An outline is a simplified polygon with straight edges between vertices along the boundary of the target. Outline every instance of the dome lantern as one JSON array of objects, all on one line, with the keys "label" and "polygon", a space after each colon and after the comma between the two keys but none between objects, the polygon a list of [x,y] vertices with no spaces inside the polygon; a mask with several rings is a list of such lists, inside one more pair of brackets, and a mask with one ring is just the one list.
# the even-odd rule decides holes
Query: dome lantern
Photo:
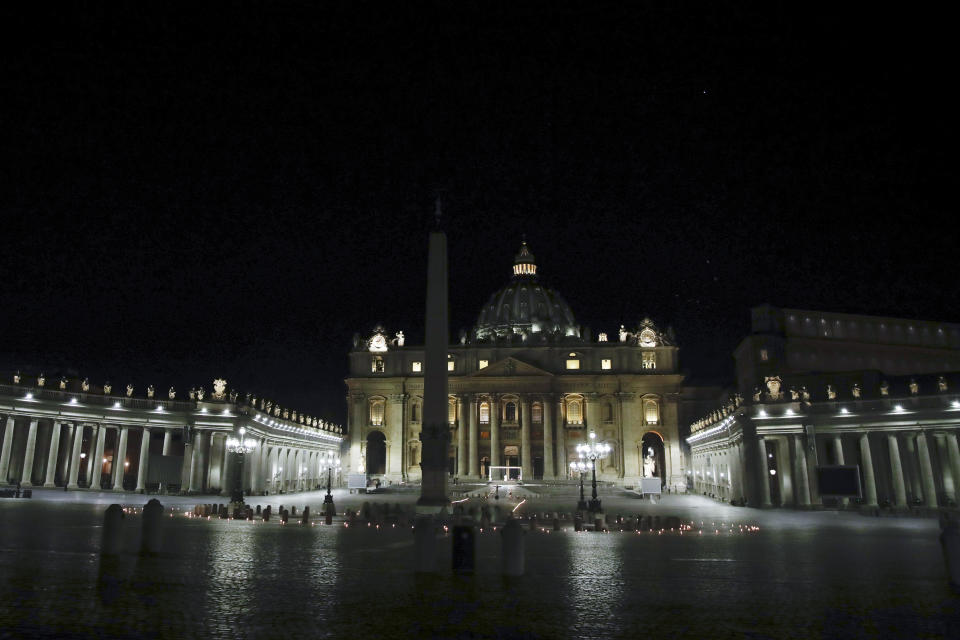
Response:
[{"label": "dome lantern", "polygon": [[536,267],[534,255],[530,251],[524,240],[518,253],[515,257],[513,268],[513,274],[516,276],[536,276]]}]

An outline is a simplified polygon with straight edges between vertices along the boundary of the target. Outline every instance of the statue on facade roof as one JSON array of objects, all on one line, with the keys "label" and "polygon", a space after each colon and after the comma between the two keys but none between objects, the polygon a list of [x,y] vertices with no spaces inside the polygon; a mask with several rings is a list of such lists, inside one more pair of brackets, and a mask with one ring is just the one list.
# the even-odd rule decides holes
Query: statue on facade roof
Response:
[{"label": "statue on facade roof", "polygon": [[88,392],[90,388],[89,378],[84,378],[84,379],[81,383],[81,390],[84,392]]},{"label": "statue on facade roof", "polygon": [[147,397],[149,398],[153,398],[155,393],[155,390],[152,384],[148,386],[147,391]]},{"label": "statue on facade roof", "polygon": [[37,382],[37,386],[40,387],[44,387],[46,379],[45,380],[45,376],[42,372],[38,377]]},{"label": "statue on facade roof", "polygon": [[134,390],[134,389],[133,385],[128,383],[126,387],[126,396],[128,397],[132,397]]},{"label": "statue on facade roof", "polygon": [[836,391],[831,384],[828,384],[826,388],[827,398],[831,400],[836,399],[837,395]]},{"label": "statue on facade roof", "polygon": [[280,405],[275,405],[274,408],[274,416],[276,417],[280,417],[281,413],[281,409]]},{"label": "statue on facade roof", "polygon": [[753,396],[753,401],[756,402],[760,402],[762,392],[760,388],[755,386],[755,390]]},{"label": "statue on facade roof", "polygon": [[67,380],[65,377],[61,377],[59,384],[60,391],[61,390],[65,390],[67,386]]},{"label": "statue on facade roof", "polygon": [[919,386],[915,379],[911,378],[909,385],[908,384],[911,395],[917,395],[919,390]]},{"label": "statue on facade roof", "polygon": [[861,388],[858,383],[854,383],[851,389],[851,393],[854,399],[861,399]]},{"label": "statue on facade roof", "polygon": [[779,376],[765,376],[765,383],[767,387],[769,397],[773,400],[779,400],[782,396],[781,389],[782,381]]},{"label": "statue on facade roof", "polygon": [[879,388],[880,390],[881,396],[888,396],[890,388],[888,383],[885,379],[881,384]]},{"label": "statue on facade roof", "polygon": [[206,393],[203,387],[201,385],[196,391],[197,398],[200,402],[204,400],[205,393]]},{"label": "statue on facade roof", "polygon": [[196,389],[192,387],[191,387],[189,391],[188,392],[188,396],[190,400],[196,400]]},{"label": "statue on facade roof", "polygon": [[734,399],[735,407],[739,408],[743,403],[743,399],[742,395],[738,392],[734,395]]},{"label": "statue on facade roof", "polygon": [[229,399],[230,403],[235,404],[237,403],[238,397],[238,392],[234,390],[229,393]]},{"label": "statue on facade roof", "polygon": [[799,399],[799,392],[794,388],[790,388],[789,392],[791,396],[791,400],[794,401],[798,401]]},{"label": "statue on facade roof", "polygon": [[212,394],[211,399],[216,400],[224,400],[226,397],[227,380],[219,378],[213,381],[213,386],[214,390]]},{"label": "statue on facade roof", "polygon": [[395,342],[398,347],[403,347],[405,343],[405,337],[403,331],[398,331],[395,335]]},{"label": "statue on facade roof", "polygon": [[173,400],[175,399],[176,393],[175,389],[171,386],[168,391],[168,399]]},{"label": "statue on facade roof", "polygon": [[939,376],[937,382],[939,392],[947,392],[948,388],[947,382],[944,376]]},{"label": "statue on facade roof", "polygon": [[811,396],[805,385],[801,386],[800,393],[801,400],[804,402],[809,402]]},{"label": "statue on facade roof", "polygon": [[103,388],[103,393],[106,395],[110,395],[112,392],[112,384],[108,381],[104,383]]},{"label": "statue on facade roof", "polygon": [[294,409],[292,412],[291,410],[291,418],[295,423],[297,420],[297,413]]},{"label": "statue on facade roof", "polygon": [[19,371],[20,370],[16,371],[13,377],[13,380],[14,384],[20,384],[21,376]]},{"label": "statue on facade roof", "polygon": [[625,325],[621,324],[619,330],[619,341],[622,342],[626,342],[629,334],[628,333],[625,329]]}]

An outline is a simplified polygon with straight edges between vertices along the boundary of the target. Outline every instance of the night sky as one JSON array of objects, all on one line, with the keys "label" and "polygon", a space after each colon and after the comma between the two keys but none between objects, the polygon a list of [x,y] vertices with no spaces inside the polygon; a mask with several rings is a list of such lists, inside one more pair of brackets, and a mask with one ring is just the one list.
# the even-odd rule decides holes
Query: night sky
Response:
[{"label": "night sky", "polygon": [[354,332],[368,334],[377,322],[422,341],[427,234],[436,195],[442,196],[450,253],[451,338],[472,325],[487,296],[506,282],[523,233],[536,256],[543,282],[561,291],[582,325],[610,333],[647,315],[677,331],[683,368],[700,381],[730,378],[733,349],[749,327],[749,307],[759,304],[958,321],[953,159],[957,148],[951,20],[934,13],[881,13],[882,4],[841,11],[836,4],[744,7],[737,4],[638,6],[549,3],[83,3],[27,10],[12,2],[0,8],[3,39],[0,293],[0,370],[75,372],[101,384],[189,388],[225,376],[234,387],[343,422],[347,355]]}]

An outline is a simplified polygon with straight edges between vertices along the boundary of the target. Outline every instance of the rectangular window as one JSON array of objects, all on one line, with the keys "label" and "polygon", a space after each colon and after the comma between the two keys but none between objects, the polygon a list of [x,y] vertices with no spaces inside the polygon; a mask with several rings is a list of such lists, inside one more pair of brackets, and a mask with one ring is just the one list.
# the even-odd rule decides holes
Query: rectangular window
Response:
[{"label": "rectangular window", "polygon": [[489,364],[488,360],[484,359],[480,359],[479,362],[479,369],[481,369],[486,368]]},{"label": "rectangular window", "polygon": [[382,356],[374,356],[371,363],[371,369],[373,373],[384,373],[384,362]]},{"label": "rectangular window", "polygon": [[642,369],[656,369],[656,352],[644,352],[642,355]]},{"label": "rectangular window", "polygon": [[479,436],[480,440],[489,440],[490,438],[490,432],[488,431],[480,431]]},{"label": "rectangular window", "polygon": [[422,371],[422,362],[418,361],[414,361],[411,366],[412,372],[414,372],[418,373]]},{"label": "rectangular window", "polygon": [[448,360],[447,366],[448,370],[448,372],[453,372],[455,369],[455,364],[453,360]]},{"label": "rectangular window", "polygon": [[601,364],[601,368],[604,370],[611,370],[612,368],[612,360],[610,359],[602,359]]},{"label": "rectangular window", "polygon": [[489,424],[490,420],[490,406],[486,401],[480,404],[479,412],[481,424]]},{"label": "rectangular window", "polygon": [[579,359],[567,359],[566,362],[566,370],[578,370],[580,367],[580,363]]},{"label": "rectangular window", "polygon": [[761,361],[768,361],[769,357],[768,350],[766,349],[760,349],[760,357]]}]

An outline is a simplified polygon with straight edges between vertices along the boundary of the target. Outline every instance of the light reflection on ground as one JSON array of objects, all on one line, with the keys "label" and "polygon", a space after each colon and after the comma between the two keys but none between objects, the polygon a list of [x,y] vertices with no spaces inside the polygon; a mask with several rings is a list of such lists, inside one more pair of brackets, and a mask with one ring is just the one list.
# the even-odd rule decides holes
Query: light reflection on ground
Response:
[{"label": "light reflection on ground", "polygon": [[[526,535],[527,575],[507,581],[500,574],[500,535],[487,528],[478,538],[476,576],[451,576],[449,537],[439,540],[441,575],[420,577],[412,571],[412,532],[402,528],[300,526],[298,517],[286,524],[165,517],[164,552],[157,558],[138,558],[139,514],[125,518],[123,555],[110,561],[97,555],[103,504],[0,501],[0,637],[273,637],[299,634],[308,637],[393,637],[417,634],[429,637],[724,637],[750,635],[948,637],[960,622],[960,600],[948,588],[934,520],[866,518],[855,514],[772,512],[730,508],[696,498],[675,498],[656,507],[703,523],[704,532],[632,532],[588,533],[531,531]],[[652,512],[648,505],[610,501],[610,506],[626,513]],[[760,532],[740,532],[743,524],[761,524]]]}]

